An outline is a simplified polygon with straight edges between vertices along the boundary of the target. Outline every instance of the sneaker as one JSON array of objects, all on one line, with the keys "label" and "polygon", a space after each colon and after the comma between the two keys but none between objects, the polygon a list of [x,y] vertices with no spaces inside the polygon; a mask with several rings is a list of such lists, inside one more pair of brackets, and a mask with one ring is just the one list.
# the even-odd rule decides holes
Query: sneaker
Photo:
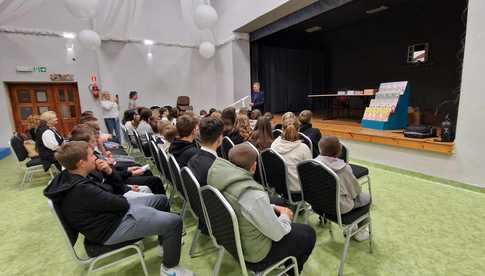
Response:
[{"label": "sneaker", "polygon": [[369,232],[367,228],[364,229],[354,235],[353,238],[357,241],[361,242],[362,241],[368,240],[369,238]]},{"label": "sneaker", "polygon": [[180,266],[180,265],[170,268],[166,268],[162,263],[160,271],[160,276],[194,276],[194,273],[191,271]]}]

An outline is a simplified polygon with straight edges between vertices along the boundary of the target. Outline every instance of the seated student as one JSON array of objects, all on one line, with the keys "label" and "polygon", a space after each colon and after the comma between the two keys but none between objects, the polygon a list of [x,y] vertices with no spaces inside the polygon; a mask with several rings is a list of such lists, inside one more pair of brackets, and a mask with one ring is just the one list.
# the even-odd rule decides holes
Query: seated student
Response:
[{"label": "seated student", "polygon": [[224,128],[223,135],[229,137],[235,145],[242,143],[245,141],[244,139],[239,132],[239,131],[235,126],[236,121],[237,117],[236,115],[235,108],[233,107],[229,107],[224,109],[221,115],[221,118],[224,124]]},{"label": "seated student", "polygon": [[[155,195],[125,199],[122,195],[123,191],[118,189],[120,180],[116,172],[104,161],[96,158],[87,142],[75,141],[64,144],[58,150],[55,157],[66,169],[59,174],[44,191],[44,195],[52,200],[56,205],[61,218],[69,228],[84,235],[89,241],[101,244],[110,245],[154,235],[158,235],[160,245],[165,253],[160,271],[169,275],[193,275],[193,273],[179,266],[181,248],[182,226],[182,219],[178,215],[170,213],[170,208],[167,198],[163,195]],[[102,172],[106,181],[102,182],[88,175],[95,170]]]},{"label": "seated student", "polygon": [[252,129],[250,125],[249,118],[245,115],[238,115],[236,121],[235,125],[235,129],[237,129],[240,135],[244,140],[245,141],[249,140],[250,137],[252,133]]},{"label": "seated student", "polygon": [[276,124],[274,124],[272,120],[274,119],[272,118],[274,118],[272,113],[270,112],[265,112],[263,116],[267,118],[271,123],[271,126],[272,130],[276,128]]},{"label": "seated student", "polygon": [[206,117],[200,120],[199,129],[201,144],[201,148],[189,161],[187,165],[191,170],[198,181],[201,187],[207,185],[207,174],[209,169],[217,157],[217,148],[221,145],[223,137],[222,135],[223,129],[223,123],[221,119],[212,117]]},{"label": "seated student", "polygon": [[202,109],[201,111],[200,109],[199,116],[200,119],[206,117],[207,115],[208,114],[206,110]]},{"label": "seated student", "polygon": [[313,128],[311,123],[312,117],[312,112],[309,110],[304,110],[300,112],[298,119],[301,125],[300,124],[299,132],[303,133],[304,134],[308,137],[309,137],[312,142],[313,153],[313,156],[317,156],[319,155],[318,148],[318,144],[322,136],[319,128]]},{"label": "seated student", "polygon": [[[337,157],[341,155],[342,146],[337,137],[331,136],[326,136],[321,139],[319,144],[320,146],[320,155],[314,159],[321,162],[322,162],[335,172],[341,181],[340,192],[340,208],[341,214],[347,213],[354,209],[367,205],[372,201],[369,194],[363,192],[359,183],[355,177],[350,166],[344,161]],[[361,231],[354,236],[356,240],[360,241],[369,239],[369,231]]]},{"label": "seated student", "polygon": [[170,144],[169,152],[174,156],[177,161],[181,169],[188,164],[187,163],[198,151],[194,140],[198,133],[197,127],[199,123],[197,117],[187,114],[182,115],[177,118],[176,127],[178,135],[174,141]]},{"label": "seated student", "polygon": [[158,133],[154,136],[157,143],[159,147],[167,153],[169,149],[171,144],[175,139],[177,134],[177,130],[175,126],[171,124],[168,120],[164,121],[160,120],[158,124]]},{"label": "seated student", "polygon": [[261,116],[257,121],[255,128],[251,136],[250,141],[260,152],[270,147],[273,142],[273,139],[271,125],[270,121],[265,117]]},{"label": "seated student", "polygon": [[61,134],[57,131],[56,126],[58,119],[56,113],[53,111],[47,111],[42,113],[40,117],[40,121],[35,134],[36,139],[35,141],[36,149],[42,162],[44,170],[47,171],[51,165],[55,165],[59,171],[61,167],[58,162],[54,157],[55,151],[61,146],[64,141],[64,139]]},{"label": "seated student", "polygon": [[132,146],[137,147],[137,143],[134,136],[133,131],[135,129],[136,129],[140,121],[140,117],[136,112],[136,110],[132,109],[134,110],[127,110],[124,112],[123,119],[122,121],[127,131]]},{"label": "seated student", "polygon": [[140,117],[140,121],[136,129],[138,133],[143,144],[145,145],[148,141],[146,140],[145,133],[152,134],[153,134],[153,130],[150,124],[150,122],[152,114],[151,110],[147,108],[142,108],[140,112],[139,111]]},{"label": "seated student", "polygon": [[312,159],[312,154],[309,148],[299,140],[298,127],[298,122],[293,113],[289,112],[283,115],[282,129],[283,133],[271,144],[271,148],[278,153],[284,158],[287,165],[288,173],[288,186],[294,200],[301,200],[301,188],[297,170],[297,164],[302,161]]},{"label": "seated student", "polygon": [[93,149],[95,156],[100,159],[107,161],[109,165],[119,173],[123,183],[128,184],[135,187],[135,191],[139,190],[143,191],[147,191],[147,189],[143,187],[139,188],[141,186],[145,186],[149,188],[149,191],[155,194],[165,194],[165,190],[162,181],[157,177],[153,176],[149,170],[142,169],[139,165],[134,163],[129,166],[125,164],[119,165],[120,162],[113,161],[111,157],[102,155],[101,153],[96,151],[97,145],[96,136],[92,127],[88,124],[80,124],[75,126],[71,132],[70,141],[83,141],[88,142]]},{"label": "seated student", "polygon": [[248,144],[244,143],[236,146],[230,150],[229,155],[230,162],[221,158],[217,158],[209,170],[207,180],[208,184],[218,189],[233,208],[238,219],[242,247],[248,268],[258,271],[263,270],[283,258],[289,256],[295,256],[298,263],[298,268],[300,272],[313,249],[316,241],[316,234],[312,227],[304,224],[290,223],[294,213],[288,208],[276,205],[271,206],[269,196],[262,186],[253,180],[253,175],[256,169],[257,154]]}]

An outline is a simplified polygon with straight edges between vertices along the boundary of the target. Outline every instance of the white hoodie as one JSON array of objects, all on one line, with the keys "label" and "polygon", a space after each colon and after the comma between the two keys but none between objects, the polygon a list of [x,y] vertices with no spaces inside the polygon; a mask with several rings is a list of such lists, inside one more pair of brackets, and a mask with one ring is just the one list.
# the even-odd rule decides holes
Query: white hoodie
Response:
[{"label": "white hoodie", "polygon": [[321,162],[322,162],[326,165],[336,173],[340,180],[340,209],[342,215],[352,210],[354,206],[354,199],[362,192],[361,187],[359,183],[354,175],[350,166],[341,159],[327,156],[320,155],[314,159]]},{"label": "white hoodie", "polygon": [[299,140],[293,142],[282,139],[280,135],[271,145],[271,149],[272,149],[282,155],[287,165],[288,171],[288,182],[289,188],[291,192],[297,192],[301,191],[301,186],[297,171],[297,164],[302,161],[312,159],[312,154],[309,148]]}]

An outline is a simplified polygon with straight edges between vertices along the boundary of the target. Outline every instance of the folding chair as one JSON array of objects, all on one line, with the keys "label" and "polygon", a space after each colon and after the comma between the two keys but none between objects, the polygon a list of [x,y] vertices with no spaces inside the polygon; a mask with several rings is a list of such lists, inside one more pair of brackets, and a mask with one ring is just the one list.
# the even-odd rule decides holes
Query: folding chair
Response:
[{"label": "folding chair", "polygon": [[304,203],[304,200],[297,201],[293,200],[293,198],[288,186],[288,172],[287,165],[283,157],[278,153],[270,148],[269,148],[261,152],[260,156],[261,156],[262,165],[264,172],[266,186],[274,189],[275,193],[287,199],[291,205],[296,206],[296,209],[293,221],[296,221],[299,213]]},{"label": "folding chair", "polygon": [[173,182],[172,183],[174,188],[170,196],[169,202],[171,202],[177,193],[178,194],[180,195],[183,201],[183,205],[181,214],[182,220],[184,219],[186,211],[188,207],[186,198],[187,198],[185,189],[183,181],[180,172],[180,168],[178,164],[178,163],[173,155],[169,155],[168,162],[169,168],[172,178]]},{"label": "folding chair", "polygon": [[349,164],[352,169],[354,175],[359,181],[361,185],[368,183],[369,193],[371,196],[371,182],[368,168],[358,165],[349,163],[349,150],[345,144],[341,143],[342,147],[342,151],[340,156],[339,158],[343,160],[348,164]]},{"label": "folding chair", "polygon": [[200,189],[203,201],[202,204],[206,220],[208,222],[210,234],[214,241],[219,246],[219,255],[213,271],[212,276],[218,276],[224,255],[224,250],[226,250],[239,262],[243,276],[254,275],[254,274],[263,276],[277,269],[288,262],[292,263],[287,266],[280,272],[276,275],[286,275],[285,273],[293,269],[295,275],[299,275],[296,257],[287,257],[272,265],[261,272],[254,272],[247,269],[242,249],[238,221],[235,213],[232,207],[217,189],[211,186],[205,186]]},{"label": "folding chair", "polygon": [[221,157],[227,160],[228,160],[228,154],[231,148],[232,149],[234,147],[234,143],[233,142],[228,136],[224,136],[221,146],[221,152],[222,156]]},{"label": "folding chair", "polygon": [[[68,249],[74,261],[83,266],[89,266],[87,274],[88,275],[92,272],[111,267],[126,260],[135,256],[139,259],[145,276],[149,276],[144,259],[143,250],[143,245],[142,241],[132,242],[126,242],[118,245],[100,246],[102,247],[97,249],[102,252],[107,250],[109,251],[96,256],[82,257],[79,256],[74,248],[77,238],[75,240],[71,240],[65,227],[61,219],[58,214],[58,211],[51,200],[48,200],[49,208],[54,216],[67,244]],[[112,256],[125,251],[129,251],[134,250],[137,255],[130,255],[121,259],[115,260],[107,264],[105,264],[97,268],[94,266],[101,260],[111,259]],[[90,250],[86,249],[89,255]]]},{"label": "folding chair", "polygon": [[[44,173],[43,165],[40,157],[35,157],[31,159],[26,156],[24,158],[20,157],[23,156],[19,153],[17,148],[12,145],[12,143],[17,143],[17,145],[21,145],[23,148],[23,142],[18,136],[13,136],[8,143],[11,150],[14,153],[17,164],[20,169],[24,171],[24,175],[20,184],[20,188],[23,188],[26,181],[31,182],[34,173]],[[49,168],[48,172],[50,176],[50,180],[54,178],[54,175],[51,168]],[[14,139],[19,139],[15,142]],[[27,154],[25,151],[25,155]]]},{"label": "folding chair", "polygon": [[[363,230],[368,226],[369,230],[369,246],[371,254],[372,252],[372,227],[370,213],[370,209],[371,203],[359,208],[354,209],[347,213],[341,215],[340,208],[340,180],[334,171],[321,162],[314,160],[307,160],[299,163],[297,168],[302,188],[304,200],[310,204],[314,212],[331,222],[329,225],[329,230],[333,237],[331,223],[335,223],[342,231],[345,237],[344,249],[341,258],[338,273],[339,276],[343,274],[344,265],[348,250],[351,237]],[[305,212],[305,221],[307,221],[309,212]]]},{"label": "folding chair", "polygon": [[137,140],[137,145],[139,150],[142,154],[145,161],[150,161],[151,159],[149,152],[147,152],[142,141],[140,137],[140,135],[137,130],[134,129],[133,131],[136,142]]},{"label": "folding chair", "polygon": [[266,190],[269,190],[265,182],[265,180],[264,171],[262,167],[262,163],[258,149],[250,142],[247,141],[246,143],[254,150],[257,155],[257,167],[256,171],[254,175],[254,180],[264,186]]},{"label": "folding chair", "polygon": [[313,156],[313,144],[310,138],[306,135],[300,132],[299,133],[299,140],[301,140],[304,144],[308,146],[308,147],[312,153]]},{"label": "folding chair", "polygon": [[[202,198],[200,192],[200,186],[197,180],[190,169],[187,166],[181,169],[181,174],[190,208],[193,212],[193,215],[199,220],[199,226],[201,222],[208,228],[210,227],[205,220],[204,215],[202,204]],[[198,252],[194,251],[196,250],[197,243],[201,233],[202,233],[198,226],[197,229],[193,237],[189,253],[190,257],[194,258],[200,256],[209,252],[210,251],[205,250]]]},{"label": "folding chair", "polygon": [[132,154],[131,153],[133,149],[133,148],[130,137],[129,136],[127,128],[122,124],[120,124],[121,132],[122,130],[123,139],[125,140],[126,146],[126,150],[128,154]]}]

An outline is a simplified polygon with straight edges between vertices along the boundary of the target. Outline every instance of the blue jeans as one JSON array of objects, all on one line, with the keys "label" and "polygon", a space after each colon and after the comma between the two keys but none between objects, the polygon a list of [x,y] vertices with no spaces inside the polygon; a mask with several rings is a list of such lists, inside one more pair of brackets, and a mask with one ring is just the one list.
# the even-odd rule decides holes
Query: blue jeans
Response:
[{"label": "blue jeans", "polygon": [[112,140],[118,143],[121,143],[121,138],[120,125],[119,118],[105,118],[104,120],[108,131],[113,137],[113,139]]}]

